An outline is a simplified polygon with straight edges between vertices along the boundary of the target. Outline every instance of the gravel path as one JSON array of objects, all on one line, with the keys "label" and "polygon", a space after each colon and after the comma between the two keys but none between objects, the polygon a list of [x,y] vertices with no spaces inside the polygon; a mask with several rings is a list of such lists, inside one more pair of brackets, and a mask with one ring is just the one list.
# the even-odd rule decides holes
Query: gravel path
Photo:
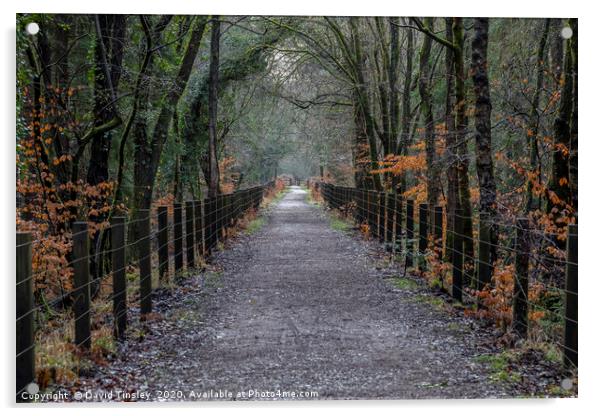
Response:
[{"label": "gravel path", "polygon": [[[483,398],[515,395],[502,385],[493,384],[487,366],[475,358],[486,352],[492,335],[459,314],[450,314],[421,299],[419,289],[398,290],[387,278],[394,274],[374,254],[377,246],[349,233],[332,229],[328,215],[323,210],[306,202],[306,192],[294,187],[287,195],[267,212],[265,225],[253,235],[239,238],[213,260],[217,268],[193,279],[175,294],[159,297],[155,304],[162,317],[147,324],[144,339],[124,346],[119,358],[94,376],[82,381],[81,389],[93,388],[95,392],[122,390],[150,396],[150,400],[243,399],[286,399],[295,398],[342,399]],[[174,391],[166,396],[156,392]],[[132,397],[141,401],[147,397]]]}]

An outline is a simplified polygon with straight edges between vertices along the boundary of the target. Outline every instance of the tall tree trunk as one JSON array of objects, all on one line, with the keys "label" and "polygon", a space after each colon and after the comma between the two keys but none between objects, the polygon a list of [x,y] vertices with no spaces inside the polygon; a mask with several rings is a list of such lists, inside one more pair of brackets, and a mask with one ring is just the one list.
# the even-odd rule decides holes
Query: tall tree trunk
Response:
[{"label": "tall tree trunk", "polygon": [[216,129],[217,117],[218,84],[219,80],[219,58],[220,36],[220,25],[219,16],[213,16],[212,21],[212,28],[210,54],[209,79],[209,93],[208,97],[209,107],[209,141],[208,145],[209,153],[209,172],[208,197],[215,197],[219,192],[219,170],[217,154],[217,133]]},{"label": "tall tree trunk", "polygon": [[204,31],[207,20],[206,16],[199,16],[194,25],[187,48],[174,81],[174,85],[165,95],[162,106],[154,126],[151,137],[143,131],[135,133],[135,144],[134,205],[135,209],[150,209],[155,180],[159,165],[163,147],[167,139],[170,124],[180,98],[188,82]]},{"label": "tall tree trunk", "polygon": [[[67,103],[63,100],[67,95],[65,90],[69,87],[70,80],[69,61],[69,54],[63,53],[69,49],[70,36],[72,21],[72,16],[61,14],[56,16],[57,24],[55,28],[56,32],[56,50],[60,57],[57,63],[54,73],[54,85],[60,88],[63,93],[58,98],[62,107],[67,108]],[[65,134],[61,134],[55,127],[53,129],[55,157],[59,158],[70,154],[69,138]],[[56,166],[58,184],[66,184],[70,179],[70,172],[71,164],[68,160]],[[67,200],[69,192],[66,190],[59,190],[58,192],[62,200]]]},{"label": "tall tree trunk", "polygon": [[[355,142],[353,148],[352,155],[354,171],[355,186],[362,189],[370,189],[370,163],[365,162],[370,158],[369,146],[366,131],[366,125],[362,109],[360,108],[359,99],[355,93],[354,95],[353,104],[354,132]],[[320,165],[320,175],[323,179],[323,167]]]},{"label": "tall tree trunk", "polygon": [[[116,92],[120,80],[125,40],[126,22],[126,15],[95,15],[93,18],[96,29],[96,37],[94,49],[95,58],[94,77],[94,127],[100,127],[117,119],[116,128],[121,122],[116,106]],[[113,129],[92,135],[87,175],[87,183],[92,186],[107,182],[109,178],[109,159],[113,133]],[[95,297],[100,287],[99,279],[104,273],[107,264],[102,253],[109,248],[107,234],[103,232],[96,232],[90,245],[90,267],[93,278],[92,293]],[[90,216],[90,220],[99,223],[107,219],[108,213],[101,211],[98,215]]]},{"label": "tall tree trunk", "polygon": [[578,207],[578,20],[573,18],[569,21],[573,34],[570,42],[572,57],[573,95],[573,107],[571,119],[570,141],[569,148],[569,183],[571,198],[571,204],[576,214]]},{"label": "tall tree trunk", "polygon": [[397,18],[390,18],[389,23],[389,28],[391,40],[390,43],[390,62],[388,74],[389,90],[390,95],[389,104],[390,136],[390,139],[393,145],[397,139],[399,120],[399,113],[400,109],[399,102],[398,79],[400,52],[399,32],[400,28],[395,24],[400,20]]},{"label": "tall tree trunk", "polygon": [[493,162],[491,154],[491,104],[488,71],[488,62],[487,58],[489,18],[474,18],[474,36],[472,44],[472,73],[475,101],[475,123],[476,167],[479,184],[480,199],[479,218],[479,235],[484,244],[490,244],[489,248],[490,258],[486,260],[488,268],[497,258],[496,248],[498,240],[498,231],[495,223],[496,213],[496,188]]},{"label": "tall tree trunk", "polygon": [[[446,131],[445,138],[445,153],[447,166],[446,173],[447,177],[446,220],[446,247],[445,256],[447,261],[451,261],[453,246],[453,238],[454,222],[455,218],[454,213],[458,206],[458,179],[457,156],[454,113],[452,100],[454,88],[454,64],[453,49],[448,47],[445,54],[446,97],[445,108],[445,127]],[[445,18],[446,32],[446,40],[453,43],[452,18]]]},{"label": "tall tree trunk", "polygon": [[[381,115],[382,131],[378,131],[378,127],[375,122],[377,131],[377,135],[381,138],[383,158],[393,153],[393,143],[391,127],[390,110],[391,89],[389,84],[391,63],[389,52],[387,46],[390,42],[386,37],[382,17],[374,17],[376,31],[373,30],[375,38],[375,45],[372,47],[374,80],[376,88],[376,93],[379,103],[378,111]],[[385,172],[384,179],[386,184],[389,177],[389,173]]]},{"label": "tall tree trunk", "polygon": [[[399,27],[394,21],[400,18],[389,18],[389,35],[384,25],[385,18],[378,17],[374,19],[376,28],[373,32],[376,43],[373,47],[373,55],[374,79],[379,104],[378,109],[373,112],[381,114],[382,129],[380,132],[375,124],[377,135],[381,138],[383,159],[397,154],[398,145],[397,138],[399,121],[398,76],[398,70],[400,54],[399,35]],[[393,172],[387,171],[384,174],[384,187],[395,189],[399,178]]]},{"label": "tall tree trunk", "polygon": [[[425,35],[420,53],[419,64],[419,81],[418,86],[421,99],[421,109],[425,134],[425,145],[427,172],[427,200],[430,207],[430,219],[429,223],[432,228],[434,221],[434,210],[432,209],[438,202],[441,191],[439,186],[440,182],[438,166],[436,159],[436,150],[432,98],[430,80],[430,66],[429,62],[432,48],[432,37]],[[433,18],[425,18],[424,24],[427,29],[432,30],[433,24]]]},{"label": "tall tree trunk", "polygon": [[[133,206],[134,216],[140,210],[148,210],[151,206],[155,181],[164,144],[167,139],[170,123],[179,101],[187,85],[205,28],[207,19],[204,15],[197,18],[173,85],[163,97],[162,105],[153,130],[149,135],[146,120],[140,116],[136,117],[133,127],[135,148],[134,153],[134,197]],[[149,105],[148,92],[148,87],[140,95],[139,113],[145,113],[145,108]],[[140,236],[138,227],[133,227],[132,237],[136,240]],[[150,74],[153,65],[149,64],[148,69]],[[155,42],[160,36],[153,36]],[[163,24],[168,25],[168,21]],[[163,25],[160,21],[159,25]]]},{"label": "tall tree trunk", "polygon": [[[98,15],[94,17],[97,30],[94,51],[95,56],[94,79],[94,126],[104,125],[114,119],[119,118],[116,106],[116,91],[120,80],[123,55],[123,47],[125,43],[126,15]],[[109,179],[109,157],[112,141],[112,131],[110,130],[92,137],[90,157],[87,174],[87,183],[94,185],[105,182]]]},{"label": "tall tree trunk", "polygon": [[357,18],[351,17],[349,21],[354,66],[353,70],[356,77],[356,85],[354,88],[356,95],[359,109],[362,111],[362,118],[369,147],[371,171],[370,175],[371,189],[382,191],[383,187],[381,181],[380,174],[374,171],[379,170],[378,159],[378,155],[376,139],[376,132],[374,120],[371,109],[368,88],[365,78],[365,66],[364,64],[365,58],[357,25]]},{"label": "tall tree trunk", "polygon": [[[146,130],[146,122],[142,120],[139,114],[139,110],[146,108],[148,99],[148,88],[142,83],[147,81],[153,69],[153,59],[155,50],[154,45],[160,41],[162,32],[166,29],[173,16],[169,15],[163,15],[152,29],[146,15],[138,15],[145,37],[145,51],[137,76],[134,90],[133,105],[130,114],[121,134],[118,159],[118,167],[117,182],[113,206],[113,210],[117,209],[117,204],[123,201],[122,183],[123,185],[125,158],[125,151],[128,138],[133,126],[142,127]],[[138,205],[142,198],[135,188],[134,193],[134,210]],[[135,138],[142,139],[135,133]],[[135,151],[138,144],[135,141]],[[134,235],[133,231],[130,235]]]},{"label": "tall tree trunk", "polygon": [[468,169],[469,171],[469,161],[466,138],[467,128],[466,105],[464,59],[464,37],[463,18],[454,17],[452,28],[454,43],[455,94],[455,128],[456,143],[458,154],[458,193],[460,208],[462,213],[463,247],[467,272],[465,276],[470,277],[474,255],[474,249],[472,233],[472,212],[470,198]]},{"label": "tall tree trunk", "polygon": [[550,39],[551,43],[550,48],[550,68],[556,84],[556,88],[560,88],[560,83],[563,71],[563,63],[564,49],[563,40],[560,34],[562,29],[563,21],[562,19],[551,19],[550,28],[550,32],[552,35]]},{"label": "tall tree trunk", "polygon": [[172,127],[173,125],[175,143],[177,148],[176,159],[174,164],[173,181],[173,194],[176,202],[183,203],[182,175],[182,168],[181,155],[180,151],[181,143],[180,132],[178,124],[178,114],[177,110],[173,113]]},{"label": "tall tree trunk", "polygon": [[536,67],[536,85],[532,100],[526,137],[529,148],[530,176],[527,181],[525,210],[527,213],[541,208],[541,197],[533,195],[533,181],[541,182],[541,172],[539,152],[539,142],[538,138],[539,130],[539,107],[544,75],[544,59],[547,40],[549,32],[551,19],[545,19],[541,36],[538,47]]},{"label": "tall tree trunk", "polygon": [[552,166],[552,172],[549,185],[550,193],[548,204],[548,212],[551,212],[553,207],[557,207],[560,211],[564,209],[566,204],[570,204],[571,200],[569,182],[569,162],[571,131],[571,119],[573,108],[573,79],[572,75],[573,67],[573,61],[569,41],[567,41],[567,46],[565,49],[563,79],[561,97],[557,115],[554,124],[554,142]]},{"label": "tall tree trunk", "polygon": [[[209,75],[206,71],[191,90],[192,93],[187,101],[187,110],[183,115],[182,132],[181,136],[185,148],[189,150],[182,156],[183,180],[193,193],[200,194],[201,177],[197,169],[198,165],[206,184],[210,184],[210,173],[208,149],[209,137],[209,98]],[[280,32],[271,32],[243,53],[226,60],[220,59],[218,79],[218,96],[232,82],[242,80],[265,69],[268,65],[264,58],[265,53],[282,37]]]},{"label": "tall tree trunk", "polygon": [[[401,136],[399,154],[407,157],[411,140],[410,127],[411,121],[411,97],[412,77],[413,67],[414,45],[413,31],[407,31],[407,41],[405,67],[405,75],[403,84],[402,101],[401,109],[402,113],[401,120]],[[399,192],[404,193],[407,189],[407,176],[405,172],[402,172],[400,180]]]}]

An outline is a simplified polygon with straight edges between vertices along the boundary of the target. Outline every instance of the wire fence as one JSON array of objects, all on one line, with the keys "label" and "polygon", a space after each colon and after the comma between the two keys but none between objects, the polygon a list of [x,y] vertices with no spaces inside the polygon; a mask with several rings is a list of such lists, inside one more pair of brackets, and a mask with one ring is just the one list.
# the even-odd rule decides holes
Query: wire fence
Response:
[{"label": "wire fence", "polygon": [[[489,220],[482,221],[478,233],[468,236],[462,227],[466,216],[463,212],[449,212],[443,206],[415,205],[415,201],[397,194],[347,187],[321,182],[310,184],[321,196],[329,208],[335,209],[352,218],[365,233],[383,243],[389,252],[401,257],[405,270],[412,268],[435,279],[440,284],[440,288],[458,302],[471,303],[479,310],[498,307],[487,300],[507,296],[509,305],[506,310],[498,311],[510,324],[510,330],[520,338],[530,337],[530,318],[536,313],[546,314],[563,329],[551,332],[544,341],[554,343],[562,353],[565,367],[576,369],[578,364],[577,320],[578,287],[577,224],[569,224],[561,258],[549,255],[544,248],[559,236],[537,228],[526,218],[517,218],[514,222]],[[559,302],[549,302],[550,295],[541,302],[533,300],[540,289],[543,280],[547,294],[558,294]],[[510,283],[495,278],[495,272],[505,268],[511,269]],[[564,281],[559,286],[549,274],[561,275]],[[496,226],[498,241],[492,241],[491,228]],[[453,215],[452,227],[446,227],[448,215]]]},{"label": "wire fence", "polygon": [[[84,352],[90,350],[92,339],[92,293],[101,286],[109,289],[111,293],[108,299],[113,305],[113,334],[117,340],[125,339],[128,321],[128,277],[125,272],[130,268],[137,269],[139,285],[137,299],[142,320],[152,312],[152,271],[157,270],[160,282],[183,276],[185,264],[187,271],[195,271],[198,260],[206,259],[219,244],[228,238],[228,232],[248,211],[258,209],[264,197],[276,185],[273,181],[262,185],[211,198],[159,206],[155,210],[138,209],[129,220],[126,216],[113,216],[109,228],[109,247],[98,252],[90,249],[91,234],[87,222],[76,222],[72,224],[70,261],[62,266],[72,269],[72,287],[50,302],[45,301],[37,304],[34,294],[34,280],[45,272],[32,273],[32,249],[35,243],[30,232],[17,232],[16,241],[17,274],[16,279],[16,386],[17,398],[36,377],[35,364],[35,320],[37,312],[60,305],[69,305],[73,313],[74,337],[73,342],[76,348]],[[100,256],[107,261],[109,270],[97,277],[91,276],[91,262]]]}]

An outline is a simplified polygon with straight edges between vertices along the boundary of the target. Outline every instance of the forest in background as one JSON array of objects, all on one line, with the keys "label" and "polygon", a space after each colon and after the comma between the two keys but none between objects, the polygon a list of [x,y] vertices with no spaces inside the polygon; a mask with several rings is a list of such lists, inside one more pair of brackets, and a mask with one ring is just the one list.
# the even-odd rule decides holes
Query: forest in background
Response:
[{"label": "forest in background", "polygon": [[[535,294],[532,300],[553,308],[561,304],[567,225],[577,222],[577,19],[543,19],[367,17],[178,16],[164,15],[17,15],[17,229],[34,232],[34,264],[36,301],[41,304],[72,289],[69,261],[71,226],[75,220],[87,221],[91,230],[92,275],[101,277],[108,268],[107,260],[94,255],[107,249],[106,229],[113,214],[126,212],[132,217],[158,203],[202,198],[262,183],[281,173],[367,189],[398,193],[417,202],[445,206],[448,248],[453,230],[461,229],[463,254],[471,260],[482,242],[489,246],[493,290],[486,294],[496,319],[508,325],[514,265],[496,249],[511,241],[517,217],[528,217],[532,229]],[[41,31],[33,37],[23,30],[29,22],[39,23]],[[455,229],[453,212],[460,212],[461,226]],[[534,310],[533,321],[546,318]],[[570,39],[560,35],[570,27]],[[129,238],[137,238],[134,226]]]}]

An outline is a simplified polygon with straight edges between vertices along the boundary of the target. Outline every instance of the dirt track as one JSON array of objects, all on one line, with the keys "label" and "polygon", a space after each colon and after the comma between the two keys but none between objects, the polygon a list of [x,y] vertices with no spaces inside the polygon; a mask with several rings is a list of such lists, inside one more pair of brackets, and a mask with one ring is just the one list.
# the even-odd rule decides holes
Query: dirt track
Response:
[{"label": "dirt track", "polygon": [[485,345],[490,335],[462,317],[442,311],[419,298],[420,289],[399,290],[387,280],[394,272],[381,264],[374,254],[376,246],[330,226],[328,216],[321,208],[308,204],[304,190],[294,188],[266,214],[266,224],[253,235],[240,238],[213,259],[219,271],[208,272],[187,282],[186,288],[154,303],[164,317],[150,323],[143,341],[130,341],[117,360],[83,383],[82,391],[89,388],[96,393],[117,390],[150,393],[150,400],[161,400],[156,391],[175,391],[167,399],[192,400],[191,391],[202,396],[231,392],[234,399],[239,392],[255,391],[265,399],[279,399],[278,394],[317,393],[319,399],[377,398],[398,399],[425,398],[473,398],[506,397],[517,393],[491,382],[486,364],[479,363],[476,357],[489,349]]}]

